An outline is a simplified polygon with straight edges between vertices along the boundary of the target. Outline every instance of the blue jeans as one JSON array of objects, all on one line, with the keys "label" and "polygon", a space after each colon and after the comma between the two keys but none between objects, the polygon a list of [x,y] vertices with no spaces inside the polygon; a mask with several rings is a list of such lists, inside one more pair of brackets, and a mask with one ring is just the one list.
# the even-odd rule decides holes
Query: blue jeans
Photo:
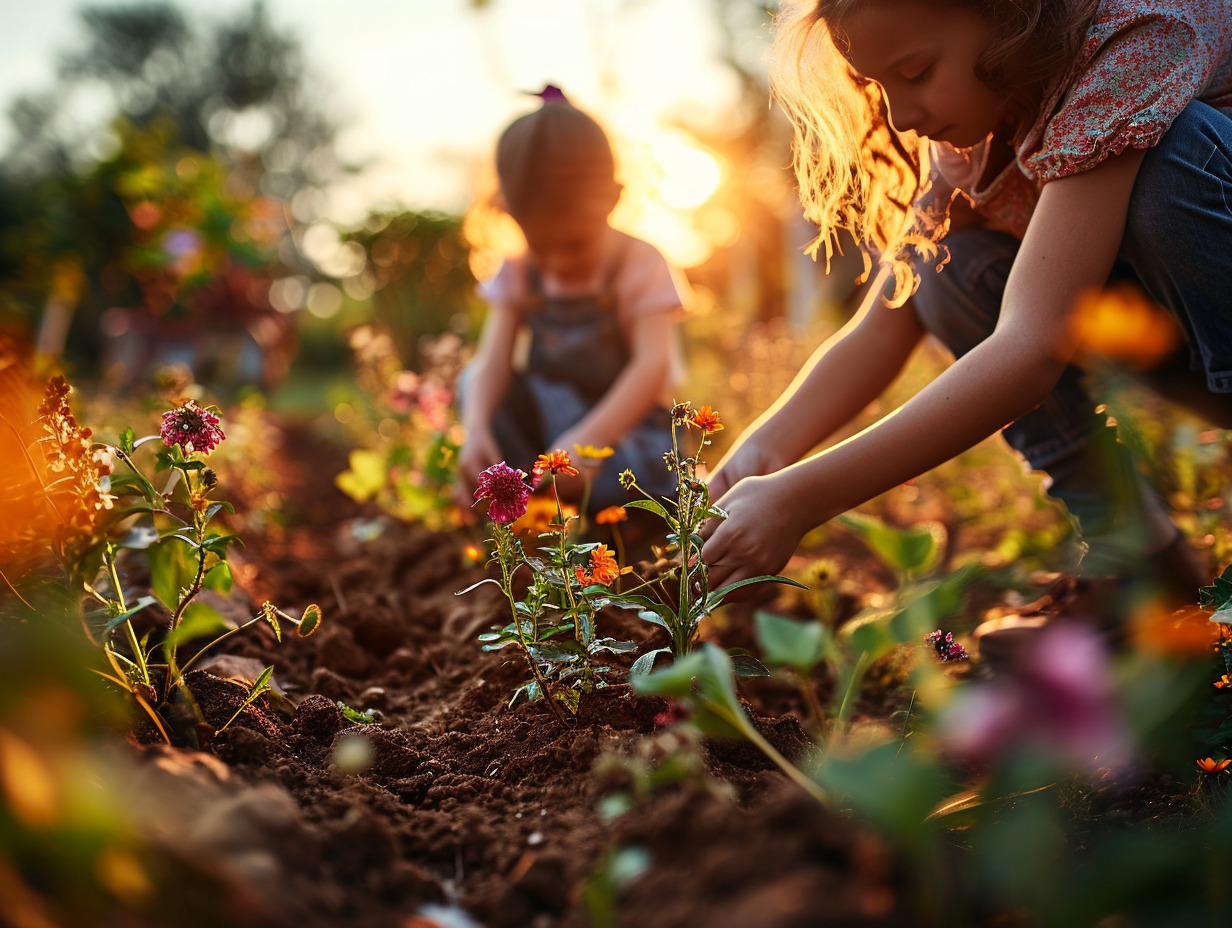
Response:
[{"label": "blue jeans", "polygon": [[[1207,399],[1204,412],[1214,407],[1232,416],[1232,115],[1196,101],[1188,105],[1157,145],[1146,152],[1132,194],[1115,279],[1132,279],[1178,320],[1187,341],[1180,357],[1171,359],[1154,372],[1162,385],[1172,378],[1199,378]],[[1144,485],[1126,451],[1095,409],[1097,402],[1088,392],[1082,370],[1069,366],[1043,404],[1003,429],[1004,438],[1033,468],[1050,473],[1050,493],[1063,501],[1078,521],[1089,543],[1104,537],[1125,550],[1158,546],[1144,536],[1132,540],[1140,525],[1163,512],[1153,492]],[[1007,278],[1021,242],[1012,235],[980,228],[955,230],[946,239],[951,261],[940,274],[925,273],[912,304],[922,324],[958,358],[991,334],[996,324]]]}]

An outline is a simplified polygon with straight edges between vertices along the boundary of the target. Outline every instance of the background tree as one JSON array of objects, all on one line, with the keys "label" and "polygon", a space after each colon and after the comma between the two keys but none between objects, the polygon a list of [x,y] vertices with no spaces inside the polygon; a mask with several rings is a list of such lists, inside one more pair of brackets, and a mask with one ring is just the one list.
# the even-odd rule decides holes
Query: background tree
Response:
[{"label": "background tree", "polygon": [[[298,40],[275,30],[260,2],[228,21],[207,25],[190,19],[168,2],[83,8],[84,40],[63,56],[52,88],[18,98],[9,111],[15,141],[0,161],[0,301],[9,329],[40,330],[40,348],[89,366],[97,356],[98,325],[110,307],[140,308],[157,317],[187,311],[208,281],[198,273],[179,274],[166,300],[168,276],[152,272],[179,264],[192,237],[214,248],[213,260],[196,269],[225,277],[231,268],[263,268],[264,276],[317,273],[293,245],[298,221],[288,204],[296,193],[325,185],[343,169],[333,149],[339,122],[322,101],[328,97],[305,65]],[[268,241],[269,221],[262,231],[264,250],[253,251],[251,236],[233,234],[255,211],[281,224],[278,241]],[[220,305],[241,297],[258,313],[270,308],[258,285],[228,296],[226,281],[213,284]],[[82,123],[83,101],[106,101],[95,121]]]}]

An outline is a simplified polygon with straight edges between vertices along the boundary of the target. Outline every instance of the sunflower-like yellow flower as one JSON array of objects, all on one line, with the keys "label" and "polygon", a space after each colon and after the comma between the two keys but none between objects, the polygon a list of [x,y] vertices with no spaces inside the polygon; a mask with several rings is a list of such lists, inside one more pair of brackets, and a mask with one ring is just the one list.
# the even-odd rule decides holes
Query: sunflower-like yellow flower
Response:
[{"label": "sunflower-like yellow flower", "polygon": [[606,446],[599,448],[589,444],[585,445],[574,444],[573,447],[579,458],[589,461],[600,461],[612,456],[615,454],[614,448]]}]

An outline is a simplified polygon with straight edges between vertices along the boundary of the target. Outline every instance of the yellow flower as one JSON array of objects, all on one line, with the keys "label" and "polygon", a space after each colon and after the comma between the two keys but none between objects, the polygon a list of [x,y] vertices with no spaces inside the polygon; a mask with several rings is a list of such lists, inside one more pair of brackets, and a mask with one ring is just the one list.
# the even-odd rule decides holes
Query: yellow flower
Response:
[{"label": "yellow flower", "polygon": [[574,444],[573,447],[575,451],[580,458],[598,461],[611,457],[615,452],[613,448],[607,446],[600,448],[588,444],[584,445]]}]

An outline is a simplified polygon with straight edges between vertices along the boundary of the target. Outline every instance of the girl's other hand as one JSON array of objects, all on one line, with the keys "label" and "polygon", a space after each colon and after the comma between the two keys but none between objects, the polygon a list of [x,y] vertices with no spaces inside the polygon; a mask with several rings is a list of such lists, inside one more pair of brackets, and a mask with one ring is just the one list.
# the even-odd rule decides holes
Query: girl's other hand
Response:
[{"label": "girl's other hand", "polygon": [[717,589],[729,583],[756,576],[778,574],[794,553],[802,537],[811,526],[798,524],[801,507],[791,491],[790,481],[783,475],[747,476],[716,501],[729,515],[725,520],[712,519],[703,526],[701,533],[706,540],[701,552],[702,560],[708,565],[710,589]]},{"label": "girl's other hand", "polygon": [[500,447],[490,430],[486,429],[469,430],[465,442],[459,452],[458,474],[454,489],[454,499],[462,513],[464,524],[473,524],[478,520],[473,508],[474,500],[473,496],[479,474],[502,459]]}]

